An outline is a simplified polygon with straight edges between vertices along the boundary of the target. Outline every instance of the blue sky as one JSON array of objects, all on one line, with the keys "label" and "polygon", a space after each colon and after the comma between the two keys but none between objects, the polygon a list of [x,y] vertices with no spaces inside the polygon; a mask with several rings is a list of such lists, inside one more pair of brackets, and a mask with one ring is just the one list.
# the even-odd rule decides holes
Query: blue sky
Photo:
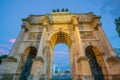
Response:
[{"label": "blue sky", "polygon": [[[69,8],[69,11],[72,13],[86,13],[91,11],[94,12],[95,15],[100,15],[101,17],[102,27],[111,44],[113,48],[120,48],[120,39],[117,34],[115,28],[114,19],[120,16],[120,9],[119,11],[120,5],[120,0],[0,0],[0,55],[7,54],[8,54],[11,49],[14,42],[20,31],[22,22],[21,19],[27,17],[31,14],[36,14],[34,15],[40,14],[44,14],[51,13],[53,9],[56,9]],[[55,53],[57,53],[60,51],[59,48],[55,49]],[[66,50],[64,50],[60,53],[66,53]]]}]

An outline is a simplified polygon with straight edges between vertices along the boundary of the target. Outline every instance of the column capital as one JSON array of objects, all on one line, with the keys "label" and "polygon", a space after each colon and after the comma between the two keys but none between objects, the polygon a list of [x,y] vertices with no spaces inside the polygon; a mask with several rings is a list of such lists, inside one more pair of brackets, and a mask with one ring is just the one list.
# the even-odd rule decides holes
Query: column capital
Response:
[{"label": "column capital", "polygon": [[45,29],[46,27],[47,32],[49,29],[50,20],[48,16],[43,16],[42,21],[43,21],[42,24]]},{"label": "column capital", "polygon": [[78,26],[78,17],[77,16],[73,16],[71,20],[71,21],[74,26]]},{"label": "column capital", "polygon": [[50,22],[50,20],[48,16],[43,16],[42,21],[43,26],[48,26],[48,25]]}]

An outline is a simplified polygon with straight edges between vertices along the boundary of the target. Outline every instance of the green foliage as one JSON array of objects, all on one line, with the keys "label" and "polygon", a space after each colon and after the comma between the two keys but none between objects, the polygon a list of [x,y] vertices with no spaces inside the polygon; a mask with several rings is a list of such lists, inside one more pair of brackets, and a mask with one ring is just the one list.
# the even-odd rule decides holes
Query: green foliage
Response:
[{"label": "green foliage", "polygon": [[57,12],[60,12],[59,8],[58,10],[57,8]]},{"label": "green foliage", "polygon": [[67,7],[65,11],[68,12],[69,10]]},{"label": "green foliage", "polygon": [[116,30],[120,38],[120,17],[116,18],[118,19],[115,19]]},{"label": "green foliage", "polygon": [[1,56],[0,57],[0,65],[2,63],[2,59],[6,58],[8,55],[3,55]]},{"label": "green foliage", "polygon": [[[69,9],[67,7],[66,9],[62,8],[61,11],[62,12],[69,12]],[[55,10],[54,8],[52,12],[60,12],[60,10],[58,9]]]},{"label": "green foliage", "polygon": [[120,16],[117,20],[116,18],[115,21],[116,27],[119,27],[120,25]]},{"label": "green foliage", "polygon": [[61,11],[64,12],[65,11],[63,7]]},{"label": "green foliage", "polygon": [[55,8],[52,12],[56,12]]}]

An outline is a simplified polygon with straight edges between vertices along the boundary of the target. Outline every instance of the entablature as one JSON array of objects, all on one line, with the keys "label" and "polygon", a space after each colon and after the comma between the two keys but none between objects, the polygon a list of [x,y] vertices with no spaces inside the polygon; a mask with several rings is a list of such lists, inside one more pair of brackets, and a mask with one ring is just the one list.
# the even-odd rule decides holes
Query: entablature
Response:
[{"label": "entablature", "polygon": [[68,25],[73,24],[73,17],[74,17],[78,18],[76,19],[78,23],[78,25],[82,25],[80,24],[85,25],[89,25],[93,27],[93,28],[99,25],[97,24],[100,24],[100,16],[97,16],[92,13],[92,12],[84,14],[76,14],[72,13],[74,14],[67,12],[58,12],[49,14],[41,15],[30,15],[29,17],[25,18],[22,19],[23,23],[23,28],[30,30],[28,29],[32,26],[39,26],[44,25],[41,27],[52,25],[58,25],[67,24]]}]

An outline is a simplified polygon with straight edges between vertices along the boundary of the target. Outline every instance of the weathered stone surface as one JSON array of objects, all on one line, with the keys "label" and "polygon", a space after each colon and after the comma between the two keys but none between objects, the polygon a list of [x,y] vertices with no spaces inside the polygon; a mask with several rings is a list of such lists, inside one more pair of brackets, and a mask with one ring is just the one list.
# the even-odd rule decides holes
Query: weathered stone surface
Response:
[{"label": "weathered stone surface", "polygon": [[[52,78],[52,62],[54,46],[59,43],[64,43],[68,45],[70,54],[71,78],[73,80],[96,80],[96,74],[98,78],[99,77],[101,76],[106,80],[119,80],[120,74],[120,62],[116,57],[116,56],[111,47],[102,29],[100,21],[100,16],[95,16],[92,12],[84,14],[74,14],[67,12],[58,12],[54,13],[53,11],[53,13],[45,15],[31,15],[28,17],[21,20],[23,20],[22,29],[18,37],[8,58],[4,59],[1,65],[0,66],[0,76],[1,80],[19,80],[21,75],[28,75],[28,74],[21,74],[23,70],[24,69],[28,59],[29,57],[29,61],[31,60],[31,70],[28,71],[31,73],[29,73],[29,77],[26,78],[29,80],[51,80]],[[99,73],[92,73],[96,71]],[[94,66],[96,64],[97,68]],[[13,75],[13,74],[17,74],[18,75]],[[29,69],[29,67],[25,69]]]}]

